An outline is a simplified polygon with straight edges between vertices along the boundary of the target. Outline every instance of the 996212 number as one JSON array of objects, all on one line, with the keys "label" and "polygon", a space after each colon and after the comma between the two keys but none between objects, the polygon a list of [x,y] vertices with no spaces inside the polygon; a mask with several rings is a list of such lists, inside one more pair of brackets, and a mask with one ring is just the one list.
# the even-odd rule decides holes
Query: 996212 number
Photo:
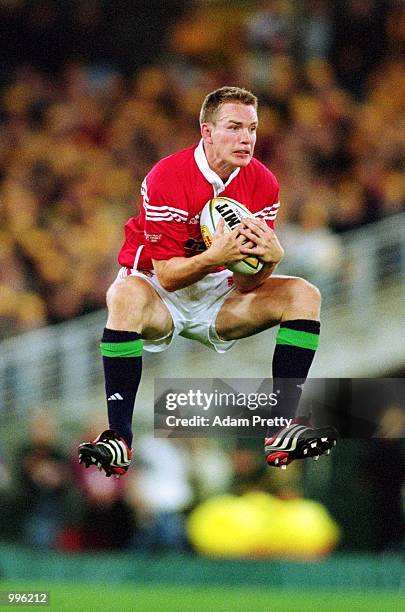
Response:
[{"label": "996212 number", "polygon": [[0,591],[0,605],[49,605],[49,592],[31,591]]}]

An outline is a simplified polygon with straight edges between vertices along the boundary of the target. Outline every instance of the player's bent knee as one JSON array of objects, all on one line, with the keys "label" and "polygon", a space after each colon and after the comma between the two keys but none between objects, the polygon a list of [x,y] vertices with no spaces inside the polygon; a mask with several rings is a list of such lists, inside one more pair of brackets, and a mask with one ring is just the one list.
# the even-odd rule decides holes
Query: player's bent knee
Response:
[{"label": "player's bent knee", "polygon": [[121,311],[125,312],[129,310],[133,311],[137,309],[142,308],[148,303],[148,294],[147,289],[142,281],[129,277],[128,278],[116,280],[110,287],[107,292],[106,297],[107,306],[109,311]]},{"label": "player's bent knee", "polygon": [[320,290],[316,286],[309,282],[303,279],[304,285],[303,291],[304,291],[307,298],[311,300],[314,304],[320,305],[321,303],[321,299],[322,299]]},{"label": "player's bent knee", "polygon": [[321,294],[319,290],[316,286],[302,278],[296,277],[289,279],[288,286],[288,291],[287,291],[290,302],[296,302],[305,301],[306,303],[310,303],[316,306],[320,306],[321,302]]}]

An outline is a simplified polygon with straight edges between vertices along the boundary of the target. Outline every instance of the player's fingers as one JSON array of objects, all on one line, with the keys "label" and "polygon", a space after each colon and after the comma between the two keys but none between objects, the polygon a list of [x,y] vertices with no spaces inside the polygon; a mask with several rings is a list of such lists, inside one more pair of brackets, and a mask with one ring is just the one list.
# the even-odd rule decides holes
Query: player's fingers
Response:
[{"label": "player's fingers", "polygon": [[213,235],[214,237],[220,236],[224,234],[224,219],[222,218],[220,218],[215,231]]},{"label": "player's fingers", "polygon": [[237,240],[240,247],[241,246],[251,248],[257,245],[256,244],[256,243],[250,240],[244,236],[242,235],[240,235]]},{"label": "player's fingers", "polygon": [[240,243],[238,244],[243,244],[247,242],[247,238],[244,233],[240,232],[239,231],[236,237],[236,242]]},{"label": "player's fingers", "polygon": [[263,237],[265,232],[264,232],[263,228],[256,223],[249,219],[244,221],[243,229],[245,230],[247,229],[252,232],[258,237]]},{"label": "player's fingers", "polygon": [[239,254],[235,254],[232,258],[232,261],[241,261],[246,258],[246,254],[244,253],[237,253]]},{"label": "player's fingers", "polygon": [[244,228],[240,230],[240,235],[249,240],[257,244],[258,242],[263,240],[262,236],[261,236],[250,229],[251,228]]},{"label": "player's fingers", "polygon": [[254,255],[260,257],[265,255],[265,250],[263,247],[255,245],[256,246],[250,247],[243,245],[240,249],[241,252],[246,255]]},{"label": "player's fingers", "polygon": [[250,221],[254,224],[261,228],[265,231],[273,232],[273,231],[267,224],[263,219],[250,218]]},{"label": "player's fingers", "polygon": [[238,224],[229,234],[229,236],[235,239],[238,238],[240,233],[241,229],[243,229],[243,224]]},{"label": "player's fingers", "polygon": [[273,230],[267,225],[265,221],[259,219],[251,218],[244,218],[243,223],[253,231],[257,231],[262,232],[268,234],[272,234]]}]

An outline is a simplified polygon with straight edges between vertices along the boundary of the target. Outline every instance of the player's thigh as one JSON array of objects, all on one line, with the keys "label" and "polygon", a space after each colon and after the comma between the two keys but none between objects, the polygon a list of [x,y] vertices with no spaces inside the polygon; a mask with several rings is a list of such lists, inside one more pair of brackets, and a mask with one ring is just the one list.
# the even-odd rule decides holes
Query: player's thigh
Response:
[{"label": "player's thigh", "polygon": [[236,290],[224,302],[217,316],[215,325],[217,333],[222,339],[231,340],[250,336],[276,325],[280,322],[287,303],[296,290],[298,284],[305,281],[296,277],[278,276],[272,276],[256,289],[247,293],[242,293]]},{"label": "player's thigh", "polygon": [[146,280],[137,276],[130,276],[123,278],[117,278],[107,292],[107,304],[109,313],[107,325],[114,329],[120,329],[127,325],[127,329],[137,328],[142,334],[144,338],[156,339],[168,334],[173,328],[173,322],[172,317],[166,305],[153,286]]}]

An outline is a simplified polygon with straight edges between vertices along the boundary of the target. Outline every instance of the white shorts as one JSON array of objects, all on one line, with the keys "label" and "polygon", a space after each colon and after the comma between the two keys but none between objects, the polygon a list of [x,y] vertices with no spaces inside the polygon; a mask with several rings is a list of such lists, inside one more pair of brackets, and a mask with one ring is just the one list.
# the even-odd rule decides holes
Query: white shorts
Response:
[{"label": "white shorts", "polygon": [[124,267],[119,271],[118,278],[124,278],[130,275],[142,278],[152,285],[163,301],[170,312],[173,322],[173,331],[166,336],[156,340],[143,339],[144,349],[150,352],[161,352],[168,348],[177,335],[191,339],[196,340],[219,353],[223,353],[229,350],[238,340],[227,341],[220,339],[216,332],[215,326],[216,318],[221,307],[224,302],[234,290],[231,271],[227,270],[209,274],[199,281],[189,286],[174,292],[168,292],[161,286],[155,273],[147,271],[133,270]]}]

